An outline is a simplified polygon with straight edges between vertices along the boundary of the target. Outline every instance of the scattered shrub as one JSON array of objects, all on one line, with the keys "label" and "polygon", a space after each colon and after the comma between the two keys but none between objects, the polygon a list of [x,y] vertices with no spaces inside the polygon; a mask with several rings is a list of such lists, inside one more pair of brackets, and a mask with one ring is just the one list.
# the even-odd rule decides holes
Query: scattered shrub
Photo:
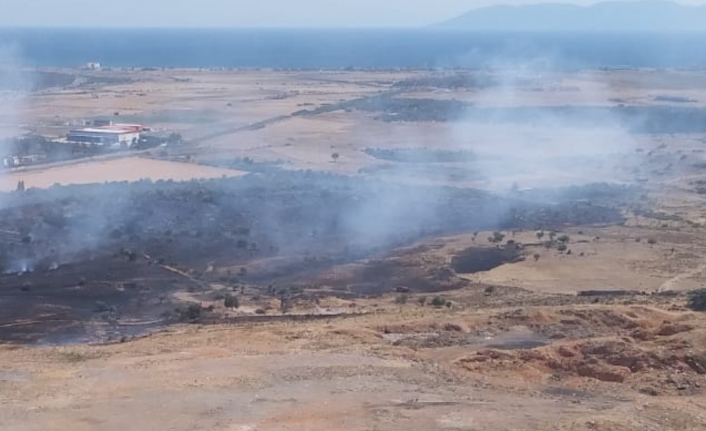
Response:
[{"label": "scattered shrub", "polygon": [[494,243],[499,243],[503,241],[505,237],[505,235],[500,232],[496,231],[494,233],[493,231],[492,237],[489,237],[489,242]]},{"label": "scattered shrub", "polygon": [[695,311],[706,311],[706,288],[702,288],[689,292],[689,297],[688,304],[689,308]]},{"label": "scattered shrub", "polygon": [[431,301],[432,306],[439,308],[445,306],[446,302],[446,301],[443,297],[439,296],[437,296]]},{"label": "scattered shrub", "polygon": [[654,238],[649,238],[647,241],[649,245],[653,245],[657,244],[657,240]]},{"label": "scattered shrub", "polygon": [[395,303],[403,305],[407,303],[408,299],[408,295],[404,294],[400,294],[402,295],[398,295],[395,299]]},{"label": "scattered shrub", "polygon": [[201,317],[202,309],[200,304],[193,303],[186,306],[182,306],[176,309],[176,312],[180,320],[185,321],[192,321],[197,319]]},{"label": "scattered shrub", "polygon": [[420,306],[425,306],[427,302],[427,297],[425,296],[420,296],[417,301]]},{"label": "scattered shrub", "polygon": [[229,293],[225,295],[224,300],[224,306],[227,308],[238,308],[239,306],[239,302],[238,297]]},{"label": "scattered shrub", "polygon": [[557,250],[560,252],[563,252],[567,250],[568,248],[566,244],[562,243],[557,246]]}]

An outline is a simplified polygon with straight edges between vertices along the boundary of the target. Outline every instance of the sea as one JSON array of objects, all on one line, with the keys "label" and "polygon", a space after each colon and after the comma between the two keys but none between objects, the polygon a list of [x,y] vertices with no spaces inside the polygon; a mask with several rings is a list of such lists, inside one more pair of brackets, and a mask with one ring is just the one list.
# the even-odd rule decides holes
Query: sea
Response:
[{"label": "sea", "polygon": [[538,67],[560,69],[603,68],[663,68],[696,69],[706,68],[706,34],[530,33],[486,33],[433,29],[341,29],[337,30],[273,29],[56,29],[0,28],[0,64],[11,62],[28,67],[75,67],[90,62],[100,62],[104,67],[123,68],[262,68],[285,69],[396,69],[419,68],[438,69],[461,68]]}]

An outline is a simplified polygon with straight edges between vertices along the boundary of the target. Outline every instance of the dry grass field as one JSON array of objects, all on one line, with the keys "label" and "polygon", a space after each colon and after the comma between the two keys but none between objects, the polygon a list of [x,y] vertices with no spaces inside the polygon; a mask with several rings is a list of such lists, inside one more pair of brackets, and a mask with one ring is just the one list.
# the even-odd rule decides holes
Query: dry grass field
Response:
[{"label": "dry grass field", "polygon": [[[207,318],[96,344],[8,342],[0,345],[0,428],[14,431],[71,430],[277,431],[282,430],[584,430],[601,431],[706,429],[706,314],[689,310],[687,292],[706,285],[706,147],[706,133],[689,122],[681,129],[664,127],[648,109],[658,107],[676,116],[686,108],[697,122],[706,103],[706,76],[703,72],[630,70],[559,73],[497,72],[498,85],[485,88],[399,87],[396,83],[425,78],[431,72],[314,72],[169,70],[90,72],[124,78],[130,82],[49,89],[27,95],[1,116],[0,130],[11,130],[15,119],[28,131],[59,136],[79,120],[105,116],[182,133],[185,143],[164,150],[1,173],[0,190],[11,192],[22,179],[28,188],[121,181],[214,179],[307,171],[345,175],[347,180],[399,184],[411,195],[423,185],[481,190],[509,200],[539,202],[548,208],[570,195],[582,214],[605,205],[617,209],[624,221],[521,226],[473,231],[424,232],[414,240],[345,260],[332,257],[343,239],[278,254],[277,247],[238,242],[239,257],[230,259],[227,238],[233,228],[209,212],[216,234],[170,227],[164,243],[151,227],[144,235],[110,232],[161,250],[177,249],[183,237],[201,243],[191,260],[160,261],[143,250],[106,250],[106,255],[126,255],[128,263],[87,251],[81,261],[47,274],[69,292],[86,295],[89,309],[98,303],[104,317],[79,321],[81,328],[126,328],[140,319],[111,315],[111,305],[92,300],[99,290],[116,295],[137,288],[144,303],[176,301],[197,307]],[[463,102],[494,117],[486,122],[465,118],[398,121],[396,116],[424,111],[419,105],[393,111],[344,104],[356,100],[376,102],[380,98]],[[51,303],[50,284],[34,273],[31,286],[15,273],[0,278],[0,309],[29,292]],[[253,209],[255,201],[275,208],[275,196],[289,198],[292,211],[274,222],[288,227],[306,204],[285,191],[248,198],[254,229],[274,221]],[[598,193],[582,198],[580,185],[604,183],[635,188],[633,200],[617,203]],[[429,154],[475,155],[473,160],[399,160],[420,149]],[[557,108],[604,109],[588,122],[572,122]],[[523,121],[506,121],[507,108],[553,108]],[[326,220],[321,218],[295,236],[325,240]],[[1,331],[19,330],[47,316],[31,315],[2,325]],[[641,131],[619,124],[624,107],[635,110]],[[490,267],[467,272],[459,262],[466,252],[473,263],[493,259]],[[280,287],[292,285],[302,289],[285,310]],[[219,196],[208,196],[194,192],[205,211],[219,205]],[[71,320],[65,305],[51,304],[46,314]],[[237,295],[238,309],[224,307],[225,293]],[[351,197],[320,206],[355,203],[363,193]],[[0,238],[14,238],[15,230],[0,225]],[[397,224],[416,216],[411,210],[388,223]],[[94,262],[113,262],[107,275],[97,267]],[[427,197],[430,207],[446,201],[435,195]],[[373,206],[371,224],[385,219]],[[581,291],[611,291],[583,297]]]},{"label": "dry grass field", "polygon": [[0,191],[14,191],[19,181],[24,181],[26,188],[46,188],[57,184],[66,185],[114,182],[147,180],[156,181],[161,180],[188,181],[194,179],[202,179],[242,176],[244,172],[198,165],[136,157],[130,157],[101,161],[90,161],[49,168],[34,167],[28,170],[15,172],[0,176]]}]

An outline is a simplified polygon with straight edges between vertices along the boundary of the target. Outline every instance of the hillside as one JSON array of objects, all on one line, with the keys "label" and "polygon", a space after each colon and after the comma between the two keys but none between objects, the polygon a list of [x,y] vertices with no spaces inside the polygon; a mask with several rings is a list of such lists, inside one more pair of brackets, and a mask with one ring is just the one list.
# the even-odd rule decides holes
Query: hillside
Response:
[{"label": "hillside", "polygon": [[637,2],[617,1],[600,3],[590,6],[581,6],[553,3],[548,3],[518,6],[501,5],[473,10],[453,19],[436,25],[437,28],[441,28],[476,31],[529,31],[630,32],[706,32],[706,6],[690,6],[664,1],[643,1]]}]

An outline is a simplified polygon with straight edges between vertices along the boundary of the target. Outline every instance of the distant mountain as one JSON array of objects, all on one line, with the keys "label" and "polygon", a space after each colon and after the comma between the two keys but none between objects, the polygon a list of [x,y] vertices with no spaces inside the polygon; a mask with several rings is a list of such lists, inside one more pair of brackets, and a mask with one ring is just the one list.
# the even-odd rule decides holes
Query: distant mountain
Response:
[{"label": "distant mountain", "polygon": [[518,6],[494,6],[470,11],[458,17],[433,26],[439,28],[479,31],[545,31],[549,32],[564,31],[591,32],[706,32],[706,6],[689,6],[666,1],[611,1],[588,6],[581,6],[553,3],[548,3]]}]

